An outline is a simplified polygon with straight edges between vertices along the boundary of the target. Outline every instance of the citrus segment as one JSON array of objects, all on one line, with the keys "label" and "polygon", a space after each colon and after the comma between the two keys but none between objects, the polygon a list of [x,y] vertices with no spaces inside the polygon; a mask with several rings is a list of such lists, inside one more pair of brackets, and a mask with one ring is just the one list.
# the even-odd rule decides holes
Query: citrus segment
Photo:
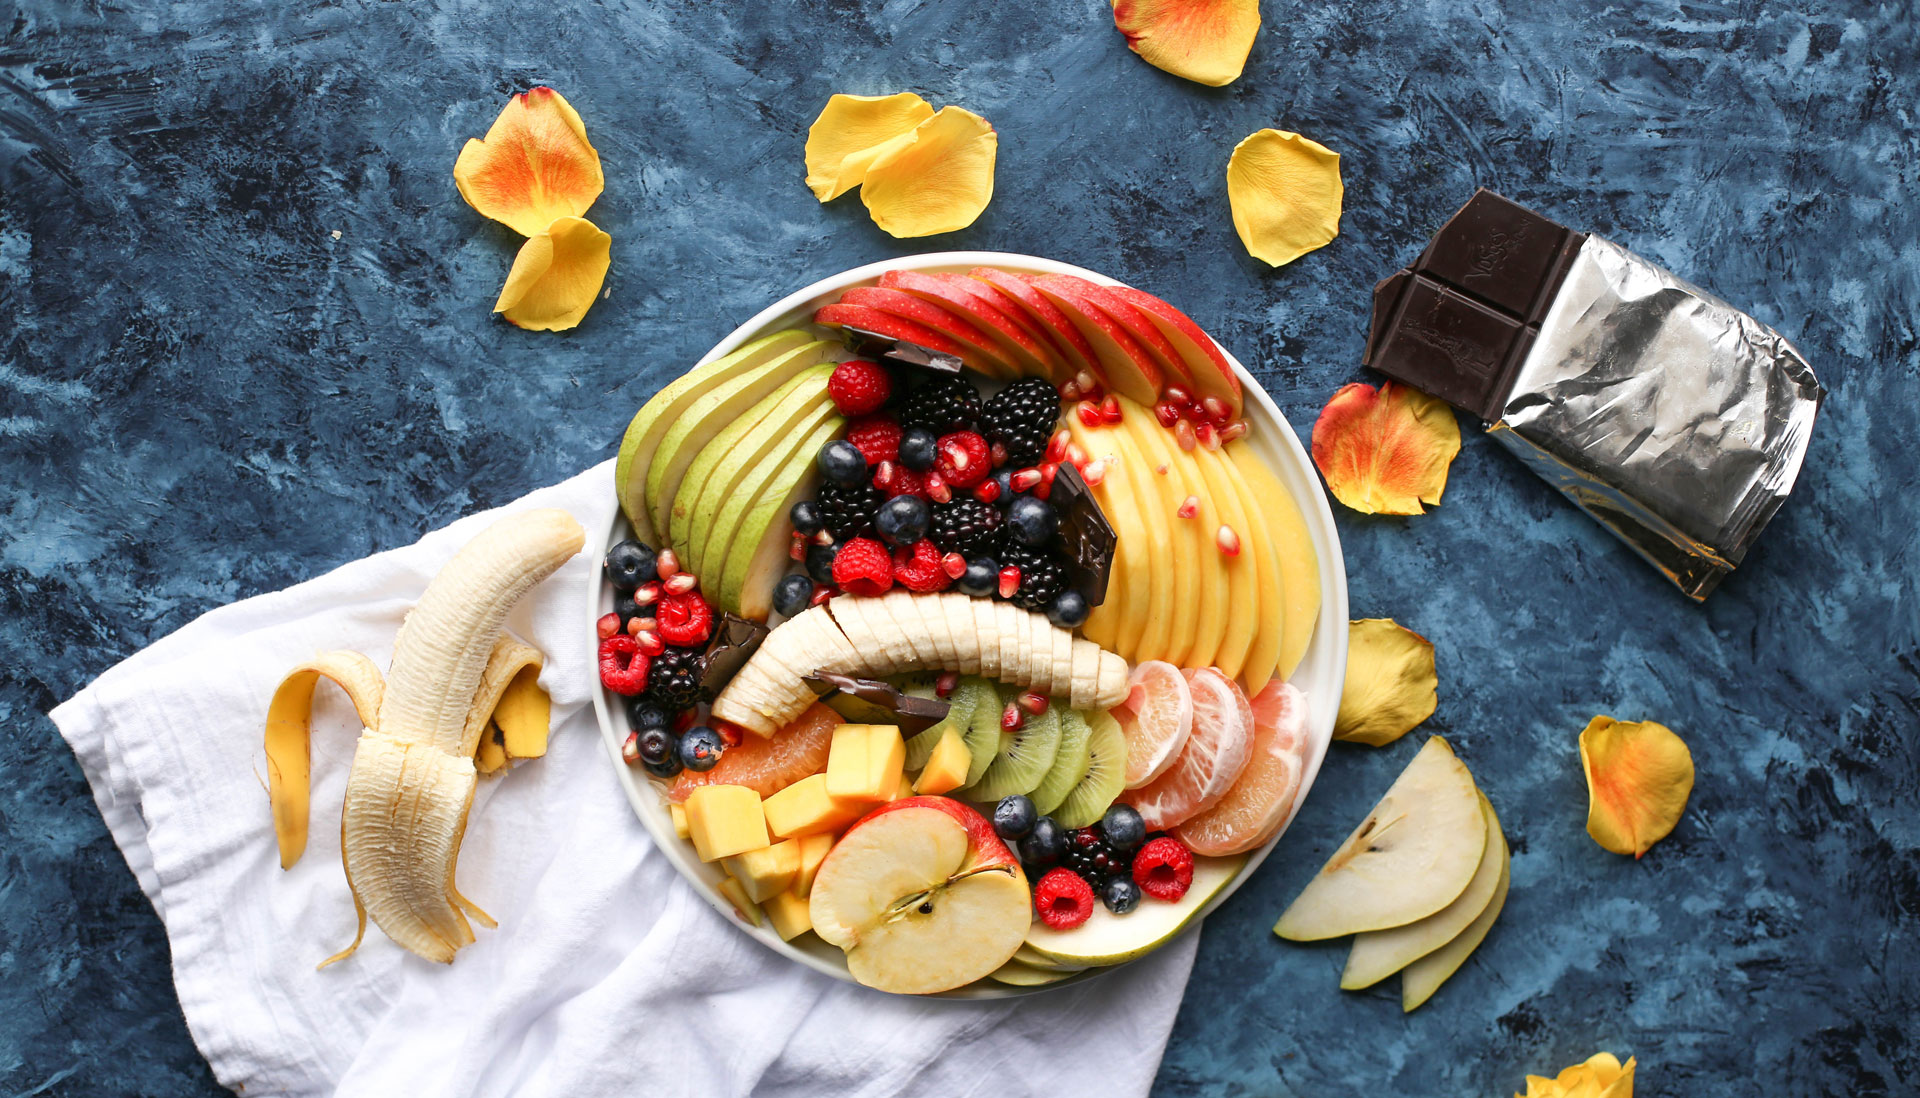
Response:
[{"label": "citrus segment", "polygon": [[841,716],[825,705],[816,703],[770,738],[748,736],[724,751],[719,762],[706,772],[682,771],[667,795],[670,802],[683,803],[695,788],[706,785],[737,785],[753,789],[764,797],[772,795],[797,781],[826,769],[833,731],[844,722]]},{"label": "citrus segment", "polygon": [[1126,787],[1140,788],[1157,778],[1173,765],[1187,741],[1193,725],[1193,707],[1191,691],[1179,669],[1166,661],[1150,660],[1137,664],[1130,677],[1128,699],[1110,712],[1125,733],[1127,745]]},{"label": "citrus segment", "polygon": [[1127,801],[1139,812],[1149,831],[1171,829],[1222,801],[1246,767],[1251,753],[1253,719],[1249,701],[1238,685],[1214,668],[1202,668],[1183,672],[1192,695],[1193,723],[1187,742],[1173,766],[1153,782],[1127,795]]},{"label": "citrus segment", "polygon": [[1249,763],[1226,795],[1208,811],[1191,816],[1175,833],[1196,854],[1217,856],[1250,850],[1267,841],[1289,815],[1298,790],[1304,766],[1306,711],[1304,694],[1276,678],[1250,700],[1254,731]]}]

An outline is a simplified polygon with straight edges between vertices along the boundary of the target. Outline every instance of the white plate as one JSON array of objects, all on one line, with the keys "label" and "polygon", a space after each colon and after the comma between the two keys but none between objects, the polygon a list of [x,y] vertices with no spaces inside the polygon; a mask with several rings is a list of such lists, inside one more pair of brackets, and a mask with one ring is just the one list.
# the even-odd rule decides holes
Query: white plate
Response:
[{"label": "white plate", "polygon": [[[1294,814],[1310,790],[1329,744],[1345,671],[1348,623],[1346,576],[1332,515],[1306,450],[1260,385],[1233,356],[1222,348],[1245,388],[1245,417],[1252,427],[1245,442],[1254,447],[1300,504],[1320,563],[1321,609],[1307,652],[1291,680],[1308,698],[1311,745]],[[702,896],[740,929],[787,958],[841,980],[853,982],[840,950],[806,934],[795,943],[783,942],[769,924],[755,928],[740,920],[729,901],[716,889],[723,871],[698,860],[690,844],[677,836],[659,784],[624,763],[619,752],[629,730],[618,697],[603,689],[594,693],[594,707],[615,772],[632,805],[659,848]],[[845,271],[798,290],[744,323],[708,351],[699,363],[709,362],[762,335],[789,328],[807,326],[818,307],[835,302],[847,288],[875,283],[881,274],[892,269],[963,272],[977,266],[994,266],[1023,272],[1072,274],[1107,285],[1117,281],[1092,271],[1051,260],[1009,253],[943,252],[890,259]],[[1105,968],[1094,968],[1066,980],[1039,987],[1016,987],[985,981],[946,993],[941,997],[996,998],[1033,994],[1098,976]],[[1264,860],[1285,832],[1286,826],[1251,856],[1243,870],[1201,910],[1201,918],[1225,901]],[[587,630],[612,607],[613,592],[594,569],[587,586]],[[631,531],[618,511],[613,526],[593,533],[587,552],[596,558]]]}]

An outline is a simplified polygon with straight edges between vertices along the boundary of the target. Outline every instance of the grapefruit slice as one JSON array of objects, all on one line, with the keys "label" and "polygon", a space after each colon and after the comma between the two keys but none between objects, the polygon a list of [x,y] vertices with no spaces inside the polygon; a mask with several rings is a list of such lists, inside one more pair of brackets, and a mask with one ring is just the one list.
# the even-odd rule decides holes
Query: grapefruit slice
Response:
[{"label": "grapefruit slice", "polygon": [[1149,660],[1137,664],[1130,677],[1128,698],[1110,711],[1125,733],[1127,744],[1126,788],[1133,789],[1147,785],[1171,768],[1189,739],[1194,716],[1191,690],[1179,669],[1167,661]]},{"label": "grapefruit slice", "polygon": [[1226,796],[1247,766],[1251,754],[1253,721],[1249,700],[1239,686],[1215,668],[1201,668],[1183,672],[1192,697],[1193,713],[1192,731],[1174,764],[1157,779],[1125,797],[1140,814],[1148,831],[1171,829],[1214,806]]},{"label": "grapefruit slice", "polygon": [[1288,817],[1299,787],[1304,765],[1306,714],[1305,697],[1299,690],[1276,678],[1250,700],[1254,731],[1249,763],[1225,797],[1208,810],[1190,817],[1174,834],[1196,854],[1218,856],[1248,851],[1266,842]]},{"label": "grapefruit slice", "polygon": [[794,783],[826,768],[833,730],[844,722],[842,717],[824,704],[816,703],[771,737],[745,736],[740,743],[727,748],[714,768],[704,772],[683,770],[667,794],[670,802],[682,804],[696,787],[718,784],[747,786],[766,798]]}]

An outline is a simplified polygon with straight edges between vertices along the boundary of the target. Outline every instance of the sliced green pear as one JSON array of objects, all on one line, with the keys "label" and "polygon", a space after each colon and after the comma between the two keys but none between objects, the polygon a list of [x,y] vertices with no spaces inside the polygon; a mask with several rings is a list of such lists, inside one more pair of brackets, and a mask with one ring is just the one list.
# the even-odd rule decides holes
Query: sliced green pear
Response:
[{"label": "sliced green pear", "polygon": [[1030,946],[1023,944],[1016,952],[1013,959],[1031,967],[1066,973],[1084,971],[1091,966],[1061,964],[1043,956],[1033,950]]},{"label": "sliced green pear", "polygon": [[1116,916],[1097,903],[1088,921],[1070,930],[1055,930],[1036,919],[1028,932],[1026,947],[1039,956],[1058,965],[1105,966],[1131,961],[1159,947],[1185,929],[1210,899],[1235,878],[1248,859],[1245,854],[1225,858],[1195,857],[1193,880],[1186,894],[1176,904],[1146,898],[1128,915]]},{"label": "sliced green pear", "polygon": [[997,689],[984,679],[975,680],[989,693],[976,706],[967,726],[965,741],[970,753],[970,762],[965,789],[979,782],[998,756],[1001,739],[1000,723],[1004,707]]},{"label": "sliced green pear", "polygon": [[1049,707],[1045,712],[1028,715],[1018,729],[1001,734],[997,756],[979,781],[968,787],[965,796],[976,801],[995,802],[1009,795],[1031,793],[1045,778],[1056,758],[1061,738],[1061,720],[1057,709]]},{"label": "sliced green pear", "polygon": [[646,502],[645,484],[653,456],[666,432],[700,396],[716,386],[815,340],[810,332],[799,329],[783,331],[755,340],[716,360],[688,371],[659,391],[640,408],[624,433],[616,463],[616,490],[623,510],[640,540],[651,545],[657,540]]},{"label": "sliced green pear", "polygon": [[829,358],[838,349],[838,344],[815,340],[716,383],[693,400],[664,430],[647,468],[644,491],[647,510],[656,535],[669,531],[671,506],[684,473],[701,450],[722,429],[800,371]]},{"label": "sliced green pear", "polygon": [[[775,455],[770,455],[742,486],[740,496],[751,494],[754,501],[733,533],[720,570],[719,607],[749,620],[764,621],[771,615],[772,586],[790,564],[788,511],[810,486],[815,462],[791,460],[794,453],[810,455],[844,429],[844,419],[833,413],[810,434],[797,437],[797,446],[768,468]],[[710,549],[710,562],[722,559]]]},{"label": "sliced green pear", "polygon": [[1075,972],[1056,969],[1044,969],[1028,965],[1017,960],[1010,960],[999,969],[989,974],[989,978],[997,982],[1013,986],[1026,987],[1045,986],[1071,977]]},{"label": "sliced green pear", "polygon": [[1430,738],[1364,820],[1328,860],[1275,925],[1275,934],[1291,940],[1315,940],[1404,925],[1433,914],[1459,898],[1476,872],[1488,840],[1479,795],[1469,771],[1440,736]]},{"label": "sliced green pear", "polygon": [[1085,775],[1072,789],[1052,814],[1061,827],[1070,829],[1089,826],[1098,821],[1124,790],[1127,748],[1125,734],[1116,720],[1103,710],[1089,710],[1082,714],[1089,728],[1089,764]]},{"label": "sliced green pear", "polygon": [[771,450],[782,445],[832,401],[826,386],[834,366],[822,363],[806,368],[786,381],[721,430],[700,451],[683,475],[669,510],[668,542],[680,551],[682,567],[700,574],[711,528],[723,503],[732,498],[743,477]]},{"label": "sliced green pear", "polygon": [[1505,861],[1499,821],[1489,801],[1482,795],[1480,800],[1487,836],[1486,847],[1474,876],[1460,896],[1442,910],[1406,925],[1356,934],[1340,984],[1343,989],[1358,990],[1374,984],[1458,937],[1484,910],[1494,895]]},{"label": "sliced green pear", "polygon": [[1060,743],[1053,765],[1041,782],[1029,795],[1038,814],[1045,815],[1054,812],[1086,776],[1091,764],[1090,728],[1081,714],[1063,707],[1055,707],[1059,714],[1061,729]]},{"label": "sliced green pear", "polygon": [[[696,505],[707,512],[703,547],[692,554],[698,556],[702,567],[696,571],[709,591],[723,581],[726,558],[745,529],[747,517],[761,505],[769,485],[785,483],[797,475],[801,484],[811,484],[812,463],[804,451],[805,441],[821,433],[822,426],[844,423],[830,399],[810,404],[788,431],[739,474],[731,491],[723,496],[708,494]],[[779,530],[790,530],[786,514],[776,516]],[[782,561],[782,571],[791,562],[790,557]]]},{"label": "sliced green pear", "polygon": [[1510,854],[1503,836],[1497,836],[1500,856],[1500,872],[1493,896],[1483,911],[1461,934],[1443,946],[1408,965],[1402,972],[1403,1012],[1411,1012],[1430,998],[1447,979],[1460,968],[1484,939],[1503,908],[1510,884]]}]

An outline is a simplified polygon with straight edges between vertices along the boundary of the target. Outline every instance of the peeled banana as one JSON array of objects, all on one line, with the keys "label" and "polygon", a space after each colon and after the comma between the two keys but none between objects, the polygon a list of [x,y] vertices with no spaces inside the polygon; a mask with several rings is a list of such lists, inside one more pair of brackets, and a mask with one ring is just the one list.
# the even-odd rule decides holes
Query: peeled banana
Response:
[{"label": "peeled banana", "polygon": [[322,676],[343,687],[365,727],[357,745],[342,814],[342,857],[360,924],[352,944],[321,967],[351,955],[362,941],[367,916],[400,946],[424,958],[444,963],[473,938],[468,915],[491,927],[494,921],[457,891],[453,876],[478,773],[501,768],[507,757],[534,757],[545,751],[550,701],[536,683],[543,658],[537,650],[501,631],[507,612],[520,597],[582,549],[585,533],[564,510],[536,510],[509,516],[489,526],[457,553],[430,583],[400,628],[385,682],[371,661],[354,652],[325,652],[290,671],[270,702],[265,736],[271,798],[283,869],[297,862],[306,845],[308,812],[310,715],[313,692]]}]

